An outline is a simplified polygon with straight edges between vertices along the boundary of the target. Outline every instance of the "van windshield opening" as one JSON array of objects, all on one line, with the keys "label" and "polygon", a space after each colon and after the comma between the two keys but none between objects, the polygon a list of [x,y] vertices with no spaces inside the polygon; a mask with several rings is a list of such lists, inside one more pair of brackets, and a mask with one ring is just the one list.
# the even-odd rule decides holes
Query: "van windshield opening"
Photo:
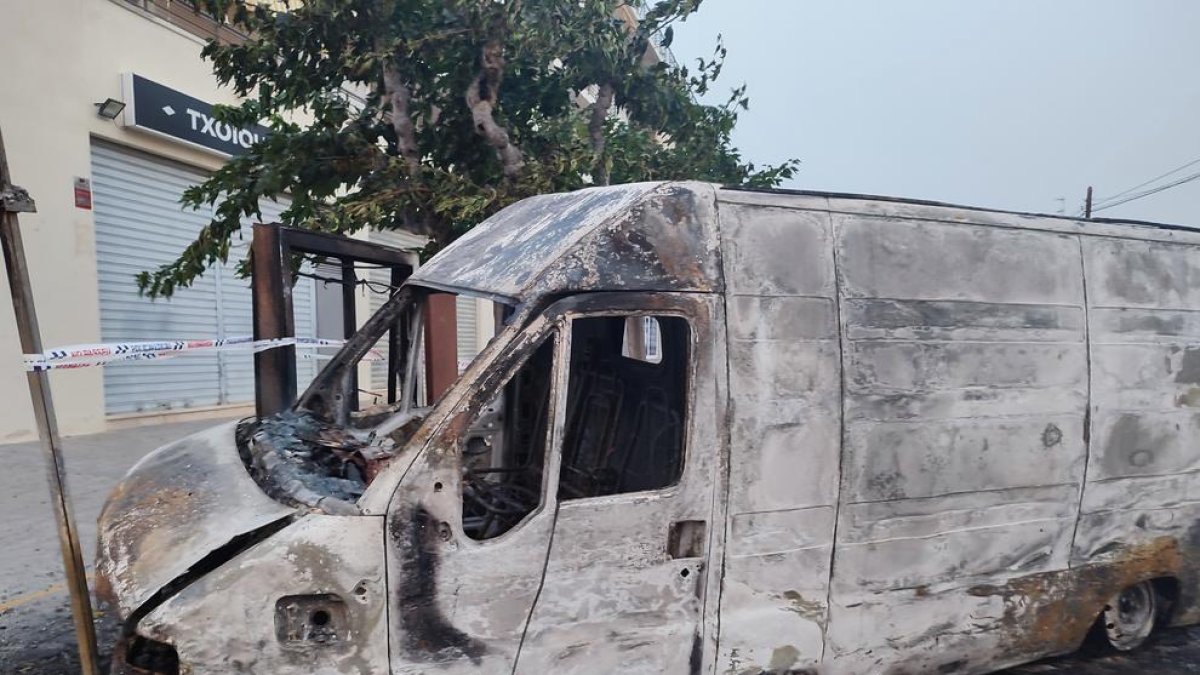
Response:
[{"label": "van windshield opening", "polygon": [[497,332],[495,316],[506,316],[506,306],[466,296],[405,285],[386,300],[325,366],[292,409],[263,419],[248,421],[239,428],[239,446],[250,473],[269,495],[287,504],[319,508],[331,513],[354,512],[353,504],[378,473],[406,448],[428,411]]},{"label": "van windshield opening", "polygon": [[[466,293],[450,293],[406,285],[383,303],[331,360],[300,399],[297,407],[350,430],[379,431],[377,427],[397,416],[412,417],[431,407],[494,337],[505,317],[511,314],[509,306]],[[405,424],[391,421],[387,433]]]}]

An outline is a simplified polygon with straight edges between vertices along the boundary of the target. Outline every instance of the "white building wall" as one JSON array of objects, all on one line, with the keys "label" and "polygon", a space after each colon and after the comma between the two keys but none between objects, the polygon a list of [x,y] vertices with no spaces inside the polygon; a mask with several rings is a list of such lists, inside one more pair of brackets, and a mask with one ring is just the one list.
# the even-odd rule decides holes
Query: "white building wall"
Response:
[{"label": "white building wall", "polygon": [[[122,97],[121,73],[132,71],[211,103],[236,103],[232,94],[217,87],[208,63],[199,58],[203,41],[120,0],[0,0],[0,15],[5,16],[5,39],[0,42],[0,61],[6,65],[0,76],[0,125],[14,182],[27,189],[37,202],[38,213],[21,215],[21,224],[44,346],[99,341],[100,334],[93,212],[74,207],[73,184],[75,177],[89,177],[91,137],[102,138],[207,170],[221,166],[221,158],[177,143],[125,129],[96,115],[95,102]],[[0,402],[0,443],[31,439],[36,434],[6,280],[0,276]],[[100,431],[106,429],[101,369],[91,368],[52,373],[51,383],[60,429],[68,435]]]},{"label": "white building wall", "polygon": [[[132,72],[209,103],[238,103],[230,91],[218,87],[208,63],[200,58],[204,40],[123,0],[0,0],[0,15],[5,17],[5,39],[0,42],[0,92],[0,125],[14,182],[27,189],[36,201],[39,212],[20,216],[44,347],[101,341],[94,211],[74,207],[74,182],[77,177],[90,178],[93,138],[142,151],[204,171],[214,170],[225,162],[222,157],[100,118],[94,104],[109,98],[123,100],[122,74]],[[230,415],[231,409],[181,412],[119,420],[106,416],[101,368],[84,368],[50,373],[60,430],[65,435],[99,432],[113,426],[164,421],[186,414]],[[0,274],[0,403],[0,444],[32,439],[36,433],[6,280]],[[363,234],[356,237],[417,246],[421,239],[405,235]],[[359,293],[356,310],[361,323],[379,303]],[[491,337],[490,313],[470,329]],[[364,366],[362,382],[371,382],[370,369]],[[478,314],[490,312],[490,303],[481,303]]]}]

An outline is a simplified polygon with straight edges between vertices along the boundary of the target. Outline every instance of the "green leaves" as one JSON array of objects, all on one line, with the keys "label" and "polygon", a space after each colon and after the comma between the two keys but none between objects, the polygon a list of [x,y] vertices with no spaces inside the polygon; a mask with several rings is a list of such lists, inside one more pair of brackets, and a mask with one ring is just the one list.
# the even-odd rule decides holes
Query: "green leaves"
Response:
[{"label": "green leaves", "polygon": [[671,45],[675,24],[699,9],[700,0],[660,0],[649,5],[635,24],[630,9],[607,0],[309,0],[271,5],[249,0],[197,0],[198,9],[224,18],[253,39],[239,45],[210,43],[202,50],[218,79],[246,100],[239,106],[220,106],[218,118],[238,125],[264,120],[274,133],[185,193],[185,206],[216,205],[215,217],[175,262],[137,276],[140,289],[150,296],[169,296],[225,257],[243,216],[257,216],[259,200],[287,196],[292,204],[280,217],[289,225],[347,234],[363,228],[402,228],[430,236],[428,256],[506,205],[535,194],[579,189],[596,183],[686,179],[761,186],[777,185],[795,174],[796,161],[760,168],[742,158],[730,140],[739,112],[749,106],[744,86],[734,89],[724,106],[697,104],[718,77],[727,50],[719,40],[711,59],[702,59],[691,69],[673,67],[654,57],[651,44]]}]

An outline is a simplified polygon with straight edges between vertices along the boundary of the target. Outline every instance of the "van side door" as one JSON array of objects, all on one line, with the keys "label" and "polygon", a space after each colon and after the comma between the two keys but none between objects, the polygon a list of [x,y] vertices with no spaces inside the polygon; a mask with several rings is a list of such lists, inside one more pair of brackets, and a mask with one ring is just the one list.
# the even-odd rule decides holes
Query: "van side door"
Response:
[{"label": "van side door", "polygon": [[587,295],[568,315],[569,356],[566,413],[557,490],[558,509],[546,572],[518,658],[517,673],[711,673],[715,642],[715,619],[724,533],[723,517],[726,378],[723,318],[719,296],[692,294],[626,294]]},{"label": "van side door", "polygon": [[[522,637],[541,582],[554,525],[557,446],[561,437],[561,403],[565,368],[561,361],[565,346],[555,315],[549,310],[521,331],[492,358],[473,365],[432,413],[444,418],[401,482],[388,508],[386,525],[391,673],[511,673]],[[470,431],[483,421],[495,425],[491,443],[475,443]]]}]

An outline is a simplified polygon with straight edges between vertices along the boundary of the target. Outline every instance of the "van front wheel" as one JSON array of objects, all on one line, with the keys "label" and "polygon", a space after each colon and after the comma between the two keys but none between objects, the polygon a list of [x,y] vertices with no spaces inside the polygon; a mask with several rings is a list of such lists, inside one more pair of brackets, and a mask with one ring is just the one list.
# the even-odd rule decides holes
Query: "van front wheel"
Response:
[{"label": "van front wheel", "polygon": [[1151,582],[1145,581],[1127,588],[1112,598],[1105,607],[1102,617],[1108,642],[1118,651],[1130,651],[1142,645],[1151,634],[1156,625],[1159,613],[1159,596]]}]

